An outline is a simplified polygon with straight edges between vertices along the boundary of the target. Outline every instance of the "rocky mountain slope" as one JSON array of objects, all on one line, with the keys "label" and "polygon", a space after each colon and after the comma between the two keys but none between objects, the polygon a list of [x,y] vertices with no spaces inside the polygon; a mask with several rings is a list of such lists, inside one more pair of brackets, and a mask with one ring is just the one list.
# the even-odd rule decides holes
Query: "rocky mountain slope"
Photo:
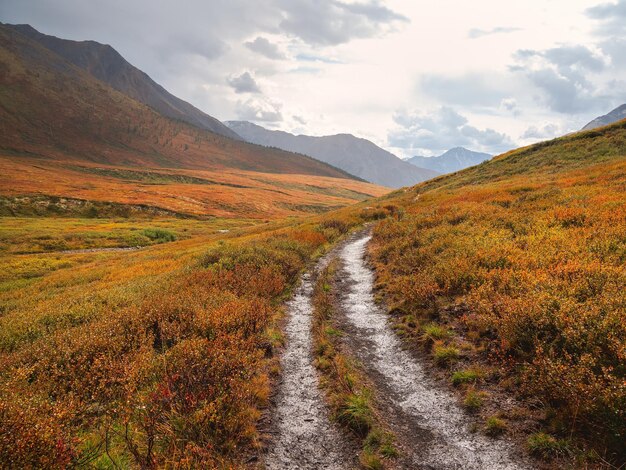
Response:
[{"label": "rocky mountain slope", "polygon": [[626,118],[626,104],[623,104],[607,114],[596,118],[583,127],[581,130],[589,130],[608,125]]},{"label": "rocky mountain slope", "polygon": [[310,156],[342,169],[354,175],[376,184],[394,188],[412,185],[432,178],[440,174],[434,171],[413,166],[374,144],[370,141],[347,134],[317,137],[305,135],[294,135],[286,132],[269,130],[255,124],[245,121],[229,121],[225,123],[239,135],[249,142],[269,147],[274,147]]}]

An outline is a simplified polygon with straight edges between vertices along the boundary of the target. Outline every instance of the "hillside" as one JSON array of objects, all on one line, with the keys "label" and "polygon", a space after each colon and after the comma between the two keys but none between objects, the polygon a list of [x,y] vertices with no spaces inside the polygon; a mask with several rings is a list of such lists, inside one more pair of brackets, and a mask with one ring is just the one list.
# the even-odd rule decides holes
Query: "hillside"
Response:
[{"label": "hillside", "polygon": [[63,39],[40,33],[29,25],[5,25],[42,45],[116,90],[152,108],[164,116],[183,121],[203,129],[238,140],[239,136],[219,121],[173,95],[151,79],[147,74],[130,64],[114,49],[108,45],[104,45],[94,41],[75,41]]},{"label": "hillside", "polygon": [[[384,293],[398,329],[413,347],[425,348],[439,363],[445,352],[448,366],[442,377],[475,384],[461,388],[461,394],[472,407],[479,403],[482,420],[495,416],[513,433],[524,432],[529,450],[549,458],[580,458],[593,465],[595,455],[618,466],[626,460],[623,444],[626,391],[625,349],[626,339],[626,256],[624,187],[626,183],[626,121],[614,125],[545,142],[506,153],[486,163],[393,194],[383,199],[398,214],[375,227],[372,255],[377,271],[379,288]],[[511,395],[522,401],[514,408],[505,403]]]},{"label": "hillside", "polygon": [[[361,182],[343,171],[309,157],[238,141],[163,116],[144,105],[112,89],[54,53],[6,26],[0,26],[0,162],[1,176],[0,195],[10,199],[2,204],[15,207],[14,198],[23,195],[49,196],[149,206],[188,215],[241,215],[258,217],[295,215],[326,210],[384,193],[384,189]],[[24,213],[18,206],[17,214]]]},{"label": "hillside", "polygon": [[589,130],[608,125],[626,118],[626,104],[623,104],[605,115],[598,117],[587,124],[580,130]]},{"label": "hillside", "polygon": [[347,134],[317,137],[302,135],[297,136],[283,131],[272,131],[246,121],[230,121],[225,123],[246,140],[263,146],[279,148],[310,156],[342,169],[367,181],[384,186],[395,188],[412,185],[436,176],[438,172],[412,166],[367,140]]},{"label": "hillside", "polygon": [[492,156],[488,154],[479,152],[475,152],[462,147],[456,147],[437,157],[429,157],[415,156],[406,161],[410,163],[422,168],[427,168],[442,174],[455,172],[471,166],[478,165],[484,161],[489,160]]}]

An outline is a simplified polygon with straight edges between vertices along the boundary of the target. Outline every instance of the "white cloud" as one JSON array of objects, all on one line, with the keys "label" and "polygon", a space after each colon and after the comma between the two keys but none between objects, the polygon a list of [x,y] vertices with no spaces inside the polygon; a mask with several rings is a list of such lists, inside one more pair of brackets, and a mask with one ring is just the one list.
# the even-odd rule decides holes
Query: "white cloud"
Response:
[{"label": "white cloud", "polygon": [[470,29],[468,33],[468,38],[475,39],[496,34],[503,34],[516,32],[521,30],[521,28],[511,27],[496,27],[486,30],[475,28]]},{"label": "white cloud", "polygon": [[251,98],[245,101],[237,101],[236,113],[239,120],[243,120],[264,123],[275,123],[283,120],[282,112],[281,111],[282,105],[263,98]]},{"label": "white cloud", "polygon": [[491,129],[479,129],[469,124],[468,119],[449,107],[442,107],[428,113],[418,112],[399,111],[393,116],[397,127],[389,133],[388,140],[392,147],[407,149],[411,155],[440,154],[451,148],[459,146],[467,147],[473,150],[483,151],[493,154],[499,153],[514,147],[514,143],[509,136]]}]

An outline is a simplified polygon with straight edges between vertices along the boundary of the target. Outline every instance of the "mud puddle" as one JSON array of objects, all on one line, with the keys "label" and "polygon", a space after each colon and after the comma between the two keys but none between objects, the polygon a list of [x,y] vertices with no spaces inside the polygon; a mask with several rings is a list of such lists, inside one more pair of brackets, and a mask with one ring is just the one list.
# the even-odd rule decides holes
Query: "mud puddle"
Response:
[{"label": "mud puddle", "polygon": [[481,434],[472,432],[470,421],[458,404],[453,394],[434,382],[428,375],[423,365],[409,353],[403,349],[400,341],[390,325],[386,313],[373,301],[374,274],[365,261],[366,246],[372,236],[362,233],[351,240],[340,249],[339,253],[344,269],[342,287],[341,305],[347,326],[353,353],[376,384],[384,408],[390,414],[389,421],[400,442],[404,455],[400,464],[403,468],[436,469],[516,470],[533,468],[511,442],[504,439],[494,440]]}]

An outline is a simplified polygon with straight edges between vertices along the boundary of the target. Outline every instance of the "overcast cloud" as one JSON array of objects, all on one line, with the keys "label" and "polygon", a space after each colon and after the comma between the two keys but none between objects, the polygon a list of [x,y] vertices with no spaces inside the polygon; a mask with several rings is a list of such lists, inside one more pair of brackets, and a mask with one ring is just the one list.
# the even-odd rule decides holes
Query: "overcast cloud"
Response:
[{"label": "overcast cloud", "polygon": [[491,153],[579,129],[587,122],[626,101],[626,0],[609,1],[533,0],[508,4],[505,10],[499,0],[476,0],[472,2],[415,0],[189,0],[182,3],[165,0],[0,0],[0,22],[28,23],[44,33],[77,40],[91,39],[114,46],[123,56],[173,93],[221,120],[238,119],[252,120],[271,128],[317,135],[349,132],[372,140],[404,158],[416,153],[432,155],[460,145]]}]

